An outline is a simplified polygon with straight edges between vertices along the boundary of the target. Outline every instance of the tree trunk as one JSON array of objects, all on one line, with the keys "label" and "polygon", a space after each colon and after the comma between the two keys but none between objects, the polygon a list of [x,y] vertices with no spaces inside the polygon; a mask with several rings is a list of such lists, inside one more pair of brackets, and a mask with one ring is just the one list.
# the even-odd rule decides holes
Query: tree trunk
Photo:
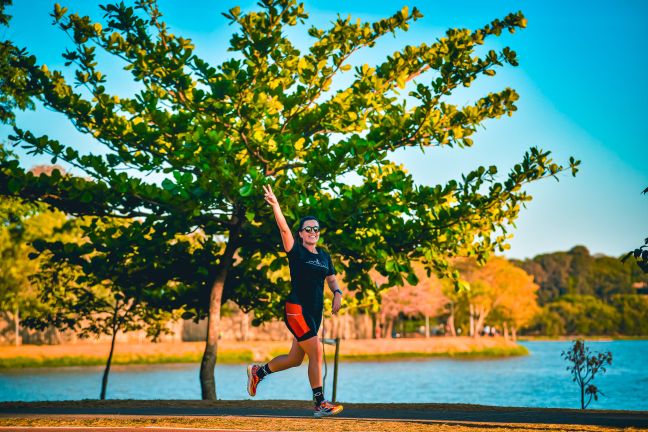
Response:
[{"label": "tree trunk", "polygon": [[117,319],[117,314],[118,309],[116,307],[115,311],[113,325],[112,337],[110,350],[106,365],[102,379],[102,383],[100,396],[100,400],[106,400],[106,394],[108,379],[109,374],[115,346],[116,338],[118,332]]},{"label": "tree trunk", "polygon": [[241,323],[241,337],[242,341],[248,341],[249,337],[249,317],[247,313],[243,312]]},{"label": "tree trunk", "polygon": [[488,315],[490,311],[483,307],[476,308],[476,306],[473,310],[475,314],[474,327],[474,333],[475,337],[480,336],[484,326],[485,319]]},{"label": "tree trunk", "polygon": [[371,339],[375,336],[374,327],[371,317],[368,313],[364,314],[363,314],[362,318],[364,322],[364,326],[365,330],[362,336],[362,339]]},{"label": "tree trunk", "polygon": [[354,318],[349,314],[345,314],[347,315],[343,315],[344,319],[344,328],[343,339],[347,340],[351,339],[351,320]]},{"label": "tree trunk", "polygon": [[14,318],[15,332],[15,346],[21,346],[20,327],[19,308],[20,307],[16,306]]},{"label": "tree trunk", "polygon": [[512,338],[513,342],[517,342],[517,330],[515,326],[512,326],[511,329],[512,334]]},{"label": "tree trunk", "polygon": [[214,372],[217,358],[217,345],[219,333],[220,316],[223,291],[228,272],[233,262],[233,258],[238,246],[237,241],[241,226],[240,218],[233,216],[227,245],[219,263],[215,281],[212,286],[210,293],[209,313],[207,319],[207,330],[205,350],[201,361],[200,374],[201,391],[203,400],[216,400],[216,389]]},{"label": "tree trunk", "polygon": [[503,322],[503,331],[505,340],[508,340],[509,338],[509,331],[507,322]]},{"label": "tree trunk", "polygon": [[469,336],[474,337],[475,337],[475,325],[474,310],[474,306],[473,304],[469,304]]},{"label": "tree trunk", "polygon": [[216,400],[216,392],[214,372],[217,358],[217,347],[219,331],[221,302],[225,279],[227,274],[227,269],[221,269],[217,278],[211,289],[209,311],[207,319],[207,331],[205,351],[202,358],[200,372],[200,379],[202,395],[202,400]]},{"label": "tree trunk", "polygon": [[430,337],[430,330],[429,315],[426,314],[425,317],[425,337],[428,338]]},{"label": "tree trunk", "polygon": [[392,338],[393,330],[394,319],[392,318],[386,318],[385,321],[386,321],[386,325],[384,327],[384,333],[383,337],[386,338],[390,339]]},{"label": "tree trunk", "polygon": [[371,317],[372,321],[372,338],[375,339],[380,339],[381,337],[381,333],[379,317],[377,313],[373,313]]},{"label": "tree trunk", "polygon": [[451,303],[450,312],[450,314],[447,320],[447,325],[446,323],[449,332],[451,336],[456,337],[455,319],[454,308],[454,303]]}]

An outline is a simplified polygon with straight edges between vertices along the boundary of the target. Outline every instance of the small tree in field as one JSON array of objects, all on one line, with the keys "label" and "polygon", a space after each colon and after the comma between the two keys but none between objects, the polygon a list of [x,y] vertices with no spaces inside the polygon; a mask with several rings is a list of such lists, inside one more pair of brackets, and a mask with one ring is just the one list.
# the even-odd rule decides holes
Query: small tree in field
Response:
[{"label": "small tree in field", "polygon": [[[100,250],[107,244],[133,243],[140,252],[131,258],[176,289],[170,296],[190,316],[207,319],[206,343],[200,373],[203,399],[216,399],[215,371],[221,304],[230,298],[246,311],[255,310],[256,323],[278,316],[290,286],[286,277],[270,281],[270,276],[288,262],[279,251],[279,238],[260,186],[273,184],[289,222],[308,212],[320,218],[338,267],[359,300],[379,290],[369,276],[374,269],[386,277],[388,286],[419,282],[411,263],[418,260],[437,275],[458,278],[447,257],[470,255],[484,261],[491,252],[506,248],[507,230],[530,197],[525,190],[526,184],[578,168],[573,158],[565,167],[552,162],[549,152],[531,147],[505,176],[498,176],[497,166],[479,166],[449,182],[436,185],[418,185],[404,167],[389,159],[404,148],[472,147],[474,134],[486,121],[513,114],[519,94],[509,87],[491,94],[476,94],[465,107],[451,102],[452,93],[482,77],[494,76],[498,67],[518,64],[516,52],[507,47],[477,55],[483,45],[506,30],[512,33],[527,26],[523,13],[513,13],[475,30],[453,29],[434,42],[403,47],[376,64],[364,64],[352,69],[349,59],[387,35],[407,30],[422,15],[418,9],[403,8],[389,17],[371,23],[340,16],[326,28],[305,28],[313,43],[302,53],[288,37],[290,27],[303,26],[309,17],[302,4],[294,0],[260,0],[258,9],[243,13],[237,6],[224,14],[235,30],[229,42],[232,58],[213,66],[196,54],[192,41],[170,32],[154,0],[102,4],[102,23],[71,12],[57,4],[52,13],[55,24],[73,41],[63,55],[75,78],[73,82],[9,41],[0,42],[0,119],[14,127],[13,141],[31,153],[48,155],[80,170],[83,176],[35,176],[25,172],[15,158],[0,158],[0,194],[46,203],[69,214],[97,218],[109,217],[137,220],[137,229],[92,235],[89,249]],[[84,146],[34,134],[19,123],[14,111],[42,107],[60,113],[78,130],[103,149],[90,154]],[[112,94],[108,76],[99,68],[100,51],[121,63],[139,87],[135,94]],[[204,234],[194,251],[176,238],[196,232]],[[349,84],[336,90],[333,82],[346,72],[354,76]],[[10,0],[0,0],[0,23],[8,24],[8,16],[1,13]],[[354,185],[344,181],[350,173],[361,180]],[[151,181],[153,174],[166,177],[162,182]],[[174,263],[160,270],[165,259]]]},{"label": "small tree in field", "polygon": [[[31,311],[25,318],[25,325],[32,328],[43,329],[53,326],[61,330],[71,330],[82,338],[110,336],[111,342],[102,379],[100,398],[105,400],[109,375],[112,363],[117,335],[121,333],[143,330],[153,339],[168,331],[165,324],[173,317],[163,296],[170,297],[164,290],[167,286],[166,279],[156,277],[148,267],[143,268],[134,257],[138,255],[138,243],[120,240],[128,237],[122,231],[139,229],[136,222],[125,220],[89,221],[77,218],[68,218],[59,230],[67,233],[67,237],[45,235],[32,239],[31,245],[33,251],[30,256],[36,264],[34,270],[28,275],[41,307]],[[84,237],[83,232],[89,232],[93,236],[101,236],[104,240],[102,247],[91,247],[92,238]],[[166,265],[167,261],[158,264]]]},{"label": "small tree in field", "polygon": [[591,354],[589,348],[586,347],[583,340],[578,339],[573,342],[569,350],[561,352],[561,356],[569,362],[569,366],[566,368],[572,375],[572,380],[578,384],[580,391],[580,397],[581,409],[586,409],[592,399],[598,400],[598,394],[604,394],[592,383],[597,373],[603,374],[606,370],[606,365],[611,365],[612,361],[612,353],[608,351],[607,353],[597,353]]},{"label": "small tree in field", "polygon": [[[641,269],[646,273],[648,273],[648,237],[644,239],[644,244],[635,249],[635,250],[628,253],[620,261],[625,262],[629,257],[633,256],[636,262]],[[644,194],[648,194],[648,187],[641,192]]]}]

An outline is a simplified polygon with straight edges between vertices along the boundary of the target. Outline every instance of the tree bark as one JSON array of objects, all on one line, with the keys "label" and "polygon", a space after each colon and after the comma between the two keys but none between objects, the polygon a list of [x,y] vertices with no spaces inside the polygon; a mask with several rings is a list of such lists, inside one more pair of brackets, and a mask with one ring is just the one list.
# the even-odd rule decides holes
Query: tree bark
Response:
[{"label": "tree bark", "polygon": [[483,308],[480,308],[480,309],[475,326],[475,335],[480,336],[483,330],[484,326],[484,322],[487,315]]},{"label": "tree bark", "polygon": [[512,338],[513,342],[517,342],[517,330],[515,326],[512,326],[511,328]]},{"label": "tree bark", "polygon": [[238,238],[241,226],[241,219],[236,216],[232,216],[228,242],[220,261],[218,267],[215,280],[211,288],[210,295],[209,311],[207,319],[207,330],[205,350],[201,361],[200,374],[201,391],[203,400],[216,400],[216,389],[214,372],[217,358],[217,347],[219,332],[220,316],[223,291],[228,272],[233,262],[233,258],[238,246]]},{"label": "tree bark", "polygon": [[375,337],[375,332],[374,328],[375,324],[374,325],[373,321],[368,313],[364,313],[363,312],[362,317],[364,324],[364,331],[362,334],[361,338],[366,339],[376,338]]},{"label": "tree bark", "polygon": [[456,337],[455,318],[454,307],[454,303],[451,303],[450,312],[450,314],[447,320],[447,324],[448,330],[451,336]]},{"label": "tree bark", "polygon": [[372,323],[372,338],[375,339],[380,339],[381,337],[380,321],[377,313],[373,313],[371,317]]},{"label": "tree bark", "polygon": [[475,325],[474,310],[474,306],[473,304],[469,304],[469,336],[474,337],[475,337]]},{"label": "tree bark", "polygon": [[430,328],[429,319],[429,315],[426,314],[425,317],[425,337],[428,338],[430,337]]},{"label": "tree bark", "polygon": [[509,340],[509,330],[507,322],[503,322],[503,332],[504,338],[505,340]]},{"label": "tree bark", "polygon": [[14,318],[15,332],[15,346],[21,346],[20,329],[19,306],[16,306]]},{"label": "tree bark", "polygon": [[244,312],[242,316],[241,325],[241,337],[242,341],[248,341],[249,337],[249,318],[248,314]]},{"label": "tree bark", "polygon": [[392,339],[393,329],[394,319],[392,318],[387,318],[386,321],[385,319],[386,323],[384,330],[384,338]]},{"label": "tree bark", "polygon": [[224,285],[227,274],[227,268],[222,267],[218,273],[216,280],[211,289],[209,311],[207,321],[207,330],[205,351],[202,358],[200,372],[200,378],[202,397],[203,400],[216,400],[216,391],[214,371],[217,358],[217,346],[219,331],[221,302]]},{"label": "tree bark", "polygon": [[343,315],[344,321],[344,328],[343,339],[348,340],[351,338],[351,320],[352,318],[350,314],[345,314],[347,315]]},{"label": "tree bark", "polygon": [[113,324],[111,345],[109,355],[107,360],[106,365],[102,379],[102,383],[100,396],[100,400],[106,400],[106,394],[108,379],[109,374],[115,346],[116,338],[118,331],[118,326],[117,322],[118,318],[118,308],[116,305],[113,320]]},{"label": "tree bark", "polygon": [[473,318],[474,332],[473,336],[476,337],[480,336],[484,325],[485,319],[488,315],[490,311],[483,307],[474,307],[471,309],[474,314]]}]

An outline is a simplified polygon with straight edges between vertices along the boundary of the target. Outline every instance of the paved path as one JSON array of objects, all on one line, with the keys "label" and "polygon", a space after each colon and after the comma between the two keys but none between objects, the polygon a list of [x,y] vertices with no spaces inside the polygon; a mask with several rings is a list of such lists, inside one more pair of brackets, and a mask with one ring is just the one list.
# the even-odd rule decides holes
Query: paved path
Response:
[{"label": "paved path", "polygon": [[[369,419],[442,422],[447,423],[517,423],[591,425],[622,427],[648,428],[648,411],[616,411],[528,408],[492,407],[475,405],[423,404],[345,404],[345,408],[339,417],[353,419]],[[80,401],[28,403],[10,402],[0,403],[0,417],[45,417],[53,415],[83,415],[108,417],[117,416],[212,416],[285,417],[312,418],[312,413],[309,409],[309,403],[304,401],[146,401]]]}]

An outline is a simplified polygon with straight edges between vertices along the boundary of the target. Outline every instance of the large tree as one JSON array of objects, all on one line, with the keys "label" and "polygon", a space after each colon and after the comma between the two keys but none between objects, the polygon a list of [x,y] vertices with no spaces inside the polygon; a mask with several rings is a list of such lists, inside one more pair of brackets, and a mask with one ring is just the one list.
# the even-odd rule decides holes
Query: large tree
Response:
[{"label": "large tree", "polygon": [[[203,398],[216,398],[214,375],[221,302],[230,297],[246,310],[254,309],[259,321],[276,316],[290,283],[282,277],[269,284],[269,274],[286,265],[286,257],[278,253],[279,237],[260,190],[261,184],[272,183],[289,220],[309,212],[320,218],[337,265],[358,297],[376,288],[368,273],[373,268],[388,277],[388,285],[417,282],[410,262],[417,258],[440,276],[457,277],[447,258],[466,254],[484,260],[493,250],[505,248],[508,227],[529,197],[524,185],[578,166],[572,158],[567,169],[553,162],[548,152],[532,147],[506,175],[498,176],[497,166],[479,167],[442,185],[417,185],[403,167],[388,159],[402,148],[465,147],[473,145],[472,135],[485,121],[514,113],[518,95],[512,88],[474,97],[474,103],[461,107],[450,102],[453,92],[480,77],[494,75],[498,67],[518,64],[516,52],[507,47],[499,51],[481,49],[488,39],[526,27],[524,15],[514,13],[476,30],[452,29],[433,43],[402,47],[377,65],[364,64],[353,69],[350,84],[333,88],[333,79],[350,69],[349,58],[386,35],[403,31],[422,16],[418,9],[403,8],[390,17],[373,23],[339,17],[327,28],[308,28],[313,44],[302,54],[287,37],[286,28],[303,25],[308,17],[302,5],[293,0],[261,0],[258,10],[242,13],[237,6],[224,15],[236,30],[229,42],[233,58],[214,66],[198,56],[191,41],[169,31],[154,0],[137,0],[131,6],[123,3],[100,6],[105,16],[101,24],[56,5],[52,14],[56,25],[69,34],[73,43],[63,54],[75,77],[74,84],[10,42],[3,43],[0,86],[4,120],[14,125],[13,141],[34,154],[48,154],[83,172],[83,176],[33,176],[23,170],[18,161],[6,158],[0,162],[0,193],[47,203],[75,216],[138,218],[140,232],[127,231],[140,244],[148,244],[146,261],[153,268],[159,255],[172,252],[180,264],[169,269],[165,277],[185,288],[186,313],[208,317],[207,339],[200,374]],[[15,119],[14,110],[31,108],[37,104],[62,114],[83,134],[103,147],[102,154],[89,154],[84,143],[65,142],[25,130]],[[134,95],[118,95],[108,92],[108,77],[98,69],[97,52],[102,51],[124,65],[140,88]],[[176,247],[175,236],[199,230],[204,235],[196,252]],[[160,184],[145,177],[151,174],[167,175]],[[349,183],[341,179],[353,172],[360,181]]]}]

